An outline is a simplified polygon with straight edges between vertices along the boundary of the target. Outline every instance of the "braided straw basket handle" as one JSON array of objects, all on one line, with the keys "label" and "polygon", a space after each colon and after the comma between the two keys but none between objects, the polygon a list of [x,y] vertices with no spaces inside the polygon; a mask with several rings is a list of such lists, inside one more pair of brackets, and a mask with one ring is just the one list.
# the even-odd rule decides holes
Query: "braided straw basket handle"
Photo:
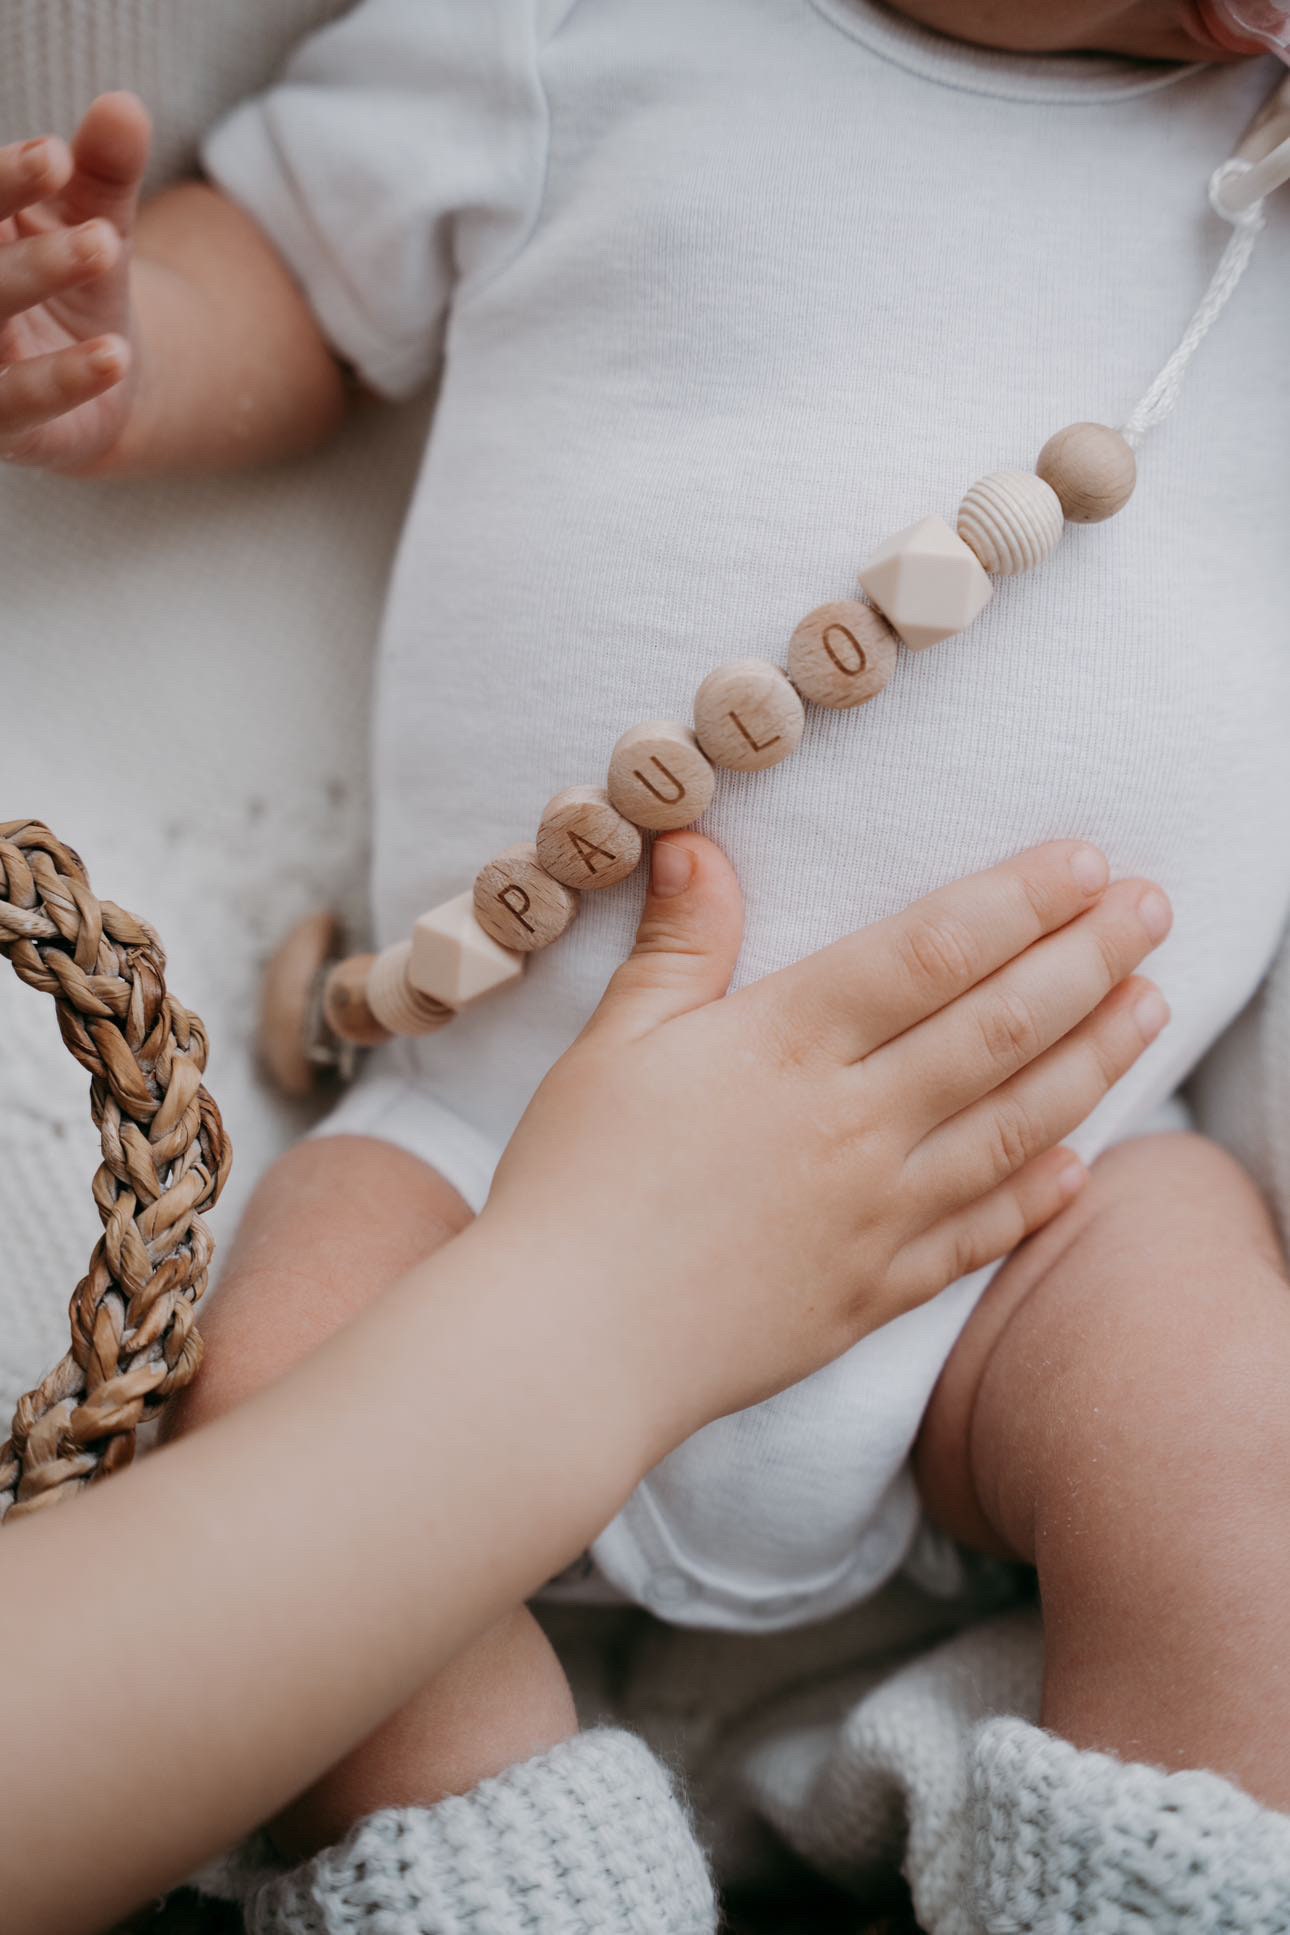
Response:
[{"label": "braided straw basket handle", "polygon": [[0,1518],[19,1516],[57,1501],[131,1461],[137,1427],[158,1414],[169,1397],[192,1380],[202,1357],[194,1311],[206,1288],[213,1245],[202,1214],[217,1200],[232,1157],[216,1105],[201,1084],[209,1051],[204,1025],[167,992],[162,945],[148,924],[93,894],[79,856],[36,821],[0,822],[0,948],[25,983],[54,997],[63,1042],[91,1076],[90,1107],[103,1152],[92,1190],[104,1229],[69,1307],[71,1342],[67,1355],[17,1407],[8,1441],[0,1447]]}]

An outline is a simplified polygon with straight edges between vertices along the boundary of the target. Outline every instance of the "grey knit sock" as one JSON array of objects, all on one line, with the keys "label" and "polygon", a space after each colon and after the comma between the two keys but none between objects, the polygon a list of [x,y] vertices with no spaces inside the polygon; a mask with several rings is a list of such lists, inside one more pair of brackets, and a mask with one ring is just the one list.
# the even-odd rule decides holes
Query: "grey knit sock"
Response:
[{"label": "grey knit sock", "polygon": [[1290,1928],[1290,1818],[1262,1807],[1222,1777],[1201,1771],[1170,1774],[1085,1751],[1014,1718],[986,1722],[975,1736],[971,1771],[974,1829],[974,1876],[978,1919],[987,1935],[1194,1935],[1286,1935]]},{"label": "grey knit sock", "polygon": [[244,1905],[249,1935],[710,1935],[717,1926],[715,1898],[706,1863],[664,1767],[634,1735],[605,1728],[591,1731],[431,1808],[388,1809],[357,1824],[344,1841],[285,1874],[259,1884]]}]

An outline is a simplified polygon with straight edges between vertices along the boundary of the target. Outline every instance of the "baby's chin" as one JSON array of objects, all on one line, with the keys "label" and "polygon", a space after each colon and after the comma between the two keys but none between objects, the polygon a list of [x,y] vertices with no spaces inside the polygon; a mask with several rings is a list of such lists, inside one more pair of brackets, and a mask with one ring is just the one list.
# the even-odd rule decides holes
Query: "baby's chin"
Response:
[{"label": "baby's chin", "polygon": [[1087,4],[1044,3],[1028,0],[891,0],[897,11],[930,28],[994,50],[1021,53],[1098,53],[1165,62],[1185,61],[1236,62],[1256,57],[1262,50],[1225,37],[1198,0],[1140,0],[1140,4],[1115,4],[1115,0],[1087,0]]}]

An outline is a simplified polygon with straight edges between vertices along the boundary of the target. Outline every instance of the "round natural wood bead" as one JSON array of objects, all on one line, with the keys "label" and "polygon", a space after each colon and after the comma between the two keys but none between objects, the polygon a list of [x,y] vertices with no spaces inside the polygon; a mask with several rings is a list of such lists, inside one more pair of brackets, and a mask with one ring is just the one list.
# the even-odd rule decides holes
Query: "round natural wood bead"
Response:
[{"label": "round natural wood bead", "polygon": [[265,973],[262,989],[259,1040],[260,1056],[277,1086],[287,1095],[299,1098],[309,1094],[319,1078],[319,1064],[313,1053],[319,1045],[311,1036],[317,1016],[317,988],[320,976],[339,952],[341,926],[335,914],[324,912],[300,920],[275,952]]},{"label": "round natural wood bead", "polygon": [[695,698],[696,737],[703,753],[719,767],[741,771],[762,771],[790,756],[800,745],[806,719],[802,702],[783,670],[768,661],[749,659],[718,666],[701,684]]},{"label": "round natural wood bead", "polygon": [[499,945],[523,954],[549,946],[565,932],[578,912],[579,895],[544,870],[540,863],[535,844],[515,845],[483,867],[475,880],[473,895],[475,915],[480,927]]},{"label": "round natural wood bead", "polygon": [[994,473],[977,481],[967,493],[958,513],[957,531],[991,575],[1010,576],[1035,568],[1050,556],[1062,538],[1065,520],[1062,503],[1050,485],[1035,473],[1015,470]]},{"label": "round natural wood bead", "polygon": [[629,728],[618,741],[611,756],[607,790],[613,806],[635,825],[654,831],[672,830],[690,825],[704,813],[711,802],[715,788],[715,770],[700,750],[694,733],[683,724],[671,721],[651,721]]},{"label": "round natural wood bead", "polygon": [[569,788],[556,795],[545,807],[536,838],[536,854],[544,871],[567,887],[590,891],[615,885],[629,875],[640,862],[643,846],[640,829],[618,811],[604,789],[582,786]]},{"label": "round natural wood bead", "polygon": [[388,1040],[391,1033],[371,1010],[367,991],[369,976],[377,957],[370,953],[350,957],[338,964],[327,977],[323,987],[322,1010],[325,1023],[340,1040],[357,1046],[374,1047]]},{"label": "round natural wood bead", "polygon": [[873,607],[857,601],[837,601],[817,607],[798,626],[789,645],[789,677],[807,702],[833,709],[846,709],[861,705],[879,694],[890,681],[898,659],[898,638],[884,617]]},{"label": "round natural wood bead", "polygon": [[1116,429],[1098,423],[1084,422],[1065,427],[1046,442],[1035,467],[1037,474],[1055,491],[1067,519],[1076,523],[1096,523],[1114,516],[1128,503],[1136,486],[1137,466],[1133,449]]},{"label": "round natural wood bead", "polygon": [[373,1016],[392,1035],[415,1037],[434,1033],[454,1017],[454,1010],[413,987],[408,977],[408,967],[412,949],[411,940],[403,940],[392,945],[377,956],[367,977],[366,1000]]}]

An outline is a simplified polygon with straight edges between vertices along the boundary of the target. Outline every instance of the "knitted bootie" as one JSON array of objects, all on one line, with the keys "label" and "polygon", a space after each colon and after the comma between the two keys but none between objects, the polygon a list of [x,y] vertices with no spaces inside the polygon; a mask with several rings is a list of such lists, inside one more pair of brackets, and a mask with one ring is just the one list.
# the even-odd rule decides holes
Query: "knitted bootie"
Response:
[{"label": "knitted bootie", "polygon": [[1270,1811],[1221,1777],[1200,1771],[1169,1774],[1078,1749],[1017,1719],[997,1719],[982,1724],[974,1738],[971,1771],[975,1903],[978,1922],[987,1935],[1206,1935],[1290,1935],[1290,1817]]},{"label": "knitted bootie", "polygon": [[286,1873],[267,1878],[248,1867],[244,1911],[248,1935],[713,1935],[717,1925],[715,1896],[703,1855],[664,1767],[635,1736],[614,1729],[592,1730],[434,1807],[389,1809],[358,1823],[341,1843]]}]

